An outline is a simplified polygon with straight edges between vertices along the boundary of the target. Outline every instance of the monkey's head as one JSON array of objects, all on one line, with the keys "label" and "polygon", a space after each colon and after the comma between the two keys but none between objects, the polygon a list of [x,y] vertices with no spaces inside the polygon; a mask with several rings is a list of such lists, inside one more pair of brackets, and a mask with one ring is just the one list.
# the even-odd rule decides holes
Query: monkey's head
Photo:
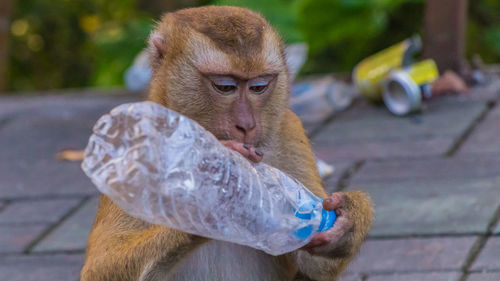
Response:
[{"label": "monkey's head", "polygon": [[195,120],[221,140],[233,140],[257,146],[265,145],[270,142],[280,126],[289,96],[289,81],[282,41],[266,20],[256,13],[244,8],[221,6],[209,6],[188,9],[166,14],[152,33],[149,40],[149,48],[153,73],[150,89],[150,99],[189,117]]}]

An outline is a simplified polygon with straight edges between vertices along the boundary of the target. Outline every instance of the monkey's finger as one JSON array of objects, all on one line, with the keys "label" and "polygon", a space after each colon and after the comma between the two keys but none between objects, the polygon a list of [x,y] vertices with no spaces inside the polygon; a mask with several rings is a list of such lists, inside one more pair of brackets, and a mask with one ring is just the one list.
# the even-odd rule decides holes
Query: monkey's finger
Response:
[{"label": "monkey's finger", "polygon": [[333,227],[325,232],[319,233],[315,235],[307,245],[302,248],[307,251],[311,254],[320,255],[324,255],[326,256],[334,251],[346,243],[347,235],[352,229],[353,225],[351,221],[344,217],[340,217],[335,223]]},{"label": "monkey's finger", "polygon": [[341,192],[337,192],[335,193],[334,193],[328,198],[323,201],[323,208],[327,210],[332,210],[339,209],[343,207],[345,202],[345,194],[344,194]]},{"label": "monkey's finger", "polygon": [[314,236],[307,245],[304,246],[300,249],[308,251],[310,254],[314,254],[316,252],[318,247],[321,247],[326,245],[330,243],[331,239],[327,233],[319,233]]},{"label": "monkey's finger", "polygon": [[242,143],[237,142],[233,141],[220,141],[223,145],[230,149],[240,153],[240,154],[246,158],[249,158],[250,156],[250,148],[249,146]]},{"label": "monkey's finger", "polygon": [[249,157],[248,157],[252,162],[257,163],[261,161],[262,161],[263,157],[263,153],[259,150],[254,147],[250,147],[249,152]]},{"label": "monkey's finger", "polygon": [[330,235],[329,237],[328,233],[318,233],[312,238],[309,244],[313,247],[329,243],[331,240]]}]

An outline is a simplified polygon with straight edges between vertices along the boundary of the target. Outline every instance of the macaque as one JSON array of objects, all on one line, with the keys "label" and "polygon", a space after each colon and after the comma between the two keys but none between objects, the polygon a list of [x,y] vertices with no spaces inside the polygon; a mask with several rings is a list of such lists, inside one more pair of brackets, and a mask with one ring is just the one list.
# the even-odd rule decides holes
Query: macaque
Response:
[{"label": "macaque", "polygon": [[361,192],[338,192],[328,196],[323,188],[310,145],[300,121],[287,107],[290,93],[290,84],[282,40],[266,21],[259,14],[243,8],[210,6],[182,10],[164,15],[149,39],[149,50],[153,72],[149,93],[149,99],[194,119],[212,133],[226,146],[240,153],[253,162],[263,161],[295,177],[316,195],[324,198],[324,209],[337,211],[338,219],[330,230],[315,235],[305,247],[281,256],[273,256],[252,248],[227,242],[208,239],[159,225],[153,225],[128,215],[103,195],[88,242],[85,264],[81,273],[81,281],[139,280],[144,281],[183,281],[228,280],[257,281],[302,280],[336,280],[356,253],[369,230],[372,220],[372,204],[367,195]]}]

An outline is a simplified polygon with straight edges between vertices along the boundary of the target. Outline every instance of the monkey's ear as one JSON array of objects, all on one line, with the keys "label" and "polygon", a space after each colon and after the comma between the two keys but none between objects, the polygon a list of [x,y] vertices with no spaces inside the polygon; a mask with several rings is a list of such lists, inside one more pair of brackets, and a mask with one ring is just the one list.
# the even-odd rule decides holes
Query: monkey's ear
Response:
[{"label": "monkey's ear", "polygon": [[167,43],[165,39],[159,32],[155,31],[151,33],[151,34],[148,41],[150,57],[151,59],[151,63],[154,65],[158,64],[160,59],[162,59],[166,52],[167,48]]}]

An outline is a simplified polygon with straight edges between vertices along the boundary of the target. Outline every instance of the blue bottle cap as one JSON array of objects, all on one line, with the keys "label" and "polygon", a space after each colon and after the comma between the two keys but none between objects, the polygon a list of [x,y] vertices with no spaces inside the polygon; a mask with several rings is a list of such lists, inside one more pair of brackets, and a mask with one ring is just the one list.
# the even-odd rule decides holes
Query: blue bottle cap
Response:
[{"label": "blue bottle cap", "polygon": [[[323,232],[329,230],[333,226],[335,222],[337,217],[334,210],[330,211],[323,209],[321,214],[322,218],[319,226],[316,232]],[[308,225],[299,229],[294,232],[295,236],[299,239],[305,239],[311,235],[314,230],[312,225]],[[295,215],[296,217],[307,220],[311,219],[311,213],[304,213],[299,211],[303,210],[308,208],[299,208]],[[306,206],[309,207],[310,203]],[[300,206],[303,207],[305,206]]]},{"label": "blue bottle cap", "polygon": [[333,227],[337,217],[335,212],[334,210],[328,211],[324,209],[323,208],[322,215],[322,219],[319,227],[318,228],[317,232],[322,232],[326,231],[332,227]]}]

